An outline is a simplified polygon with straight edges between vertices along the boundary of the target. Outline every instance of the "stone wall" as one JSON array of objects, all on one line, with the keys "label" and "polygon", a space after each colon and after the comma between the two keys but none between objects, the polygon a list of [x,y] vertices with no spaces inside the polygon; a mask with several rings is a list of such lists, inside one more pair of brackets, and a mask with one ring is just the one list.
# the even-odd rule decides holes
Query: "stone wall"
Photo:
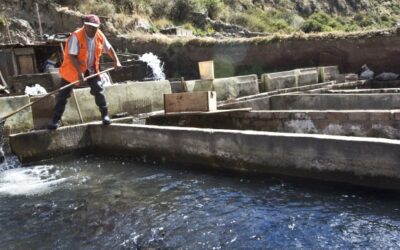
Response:
[{"label": "stone wall", "polygon": [[400,43],[400,29],[396,31],[383,31],[339,36],[331,35],[321,36],[317,35],[304,38],[287,38],[265,41],[261,38],[221,41],[213,41],[191,40],[187,42],[180,41],[165,43],[158,40],[148,40],[132,39],[125,37],[111,38],[113,44],[122,51],[126,49],[133,53],[142,54],[148,52],[152,52],[160,57],[165,64],[167,77],[183,76],[187,79],[199,79],[197,62],[201,61],[214,60],[215,64],[216,77],[227,77],[246,73],[266,73],[299,68],[332,65],[338,65],[341,72],[358,72],[362,65],[366,64],[377,73],[382,71],[399,73],[400,65],[400,47],[396,45]]}]

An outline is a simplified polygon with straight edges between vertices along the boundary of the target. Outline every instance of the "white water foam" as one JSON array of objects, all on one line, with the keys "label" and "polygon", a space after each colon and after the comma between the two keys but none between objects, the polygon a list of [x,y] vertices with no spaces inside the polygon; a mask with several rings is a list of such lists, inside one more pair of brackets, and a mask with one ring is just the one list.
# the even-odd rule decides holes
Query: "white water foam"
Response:
[{"label": "white water foam", "polygon": [[165,75],[163,71],[164,71],[164,65],[158,57],[152,53],[146,53],[139,57],[139,60],[145,62],[151,68],[153,72],[153,76],[154,80],[165,80]]},{"label": "white water foam", "polygon": [[47,92],[45,88],[38,84],[35,84],[35,85],[31,87],[27,86],[25,88],[25,94],[31,96],[36,96],[43,95],[47,94]]},{"label": "white water foam", "polygon": [[23,168],[16,168],[7,170],[0,172],[0,195],[25,195],[27,196],[32,195],[36,195],[45,193],[49,193],[55,190],[59,185],[61,183],[67,180],[69,178],[60,178],[60,174],[59,171],[54,170],[54,166],[50,165],[39,165],[39,166]]}]

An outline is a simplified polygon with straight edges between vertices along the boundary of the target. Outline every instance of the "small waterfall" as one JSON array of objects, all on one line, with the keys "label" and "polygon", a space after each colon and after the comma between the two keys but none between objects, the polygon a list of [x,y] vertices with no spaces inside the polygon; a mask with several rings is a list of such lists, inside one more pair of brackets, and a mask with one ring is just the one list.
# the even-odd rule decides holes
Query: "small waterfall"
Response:
[{"label": "small waterfall", "polygon": [[164,71],[164,65],[158,57],[152,53],[146,53],[139,57],[140,62],[141,61],[147,63],[148,66],[152,69],[153,75],[153,79],[158,81],[159,80],[165,80],[165,75],[163,71]]},{"label": "small waterfall", "polygon": [[22,165],[21,164],[18,158],[14,155],[6,155],[4,151],[4,136],[5,120],[1,121],[0,122],[0,173],[6,170],[20,167]]},{"label": "small waterfall", "polygon": [[5,161],[5,157],[3,149],[4,139],[4,129],[5,121],[0,121],[0,167]]}]

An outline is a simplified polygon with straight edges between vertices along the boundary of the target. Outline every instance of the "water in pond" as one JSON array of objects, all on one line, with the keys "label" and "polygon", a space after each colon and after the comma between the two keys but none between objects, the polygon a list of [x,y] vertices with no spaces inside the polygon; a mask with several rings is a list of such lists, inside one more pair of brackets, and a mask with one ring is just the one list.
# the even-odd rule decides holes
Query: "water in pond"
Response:
[{"label": "water in pond", "polygon": [[400,201],[397,194],[325,184],[311,184],[300,181],[283,180],[275,177],[251,178],[240,176],[179,169],[151,164],[135,163],[120,159],[98,158],[94,156],[85,156],[78,158],[66,157],[24,168],[13,168],[0,172],[0,249],[111,249],[166,248],[204,249],[261,248],[400,248]]}]

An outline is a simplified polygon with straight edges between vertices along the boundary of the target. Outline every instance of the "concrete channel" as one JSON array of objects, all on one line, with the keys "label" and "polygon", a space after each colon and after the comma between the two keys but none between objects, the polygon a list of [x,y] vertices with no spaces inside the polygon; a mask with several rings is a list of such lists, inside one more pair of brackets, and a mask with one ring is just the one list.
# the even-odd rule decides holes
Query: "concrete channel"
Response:
[{"label": "concrete channel", "polygon": [[50,133],[44,130],[18,134],[10,135],[10,145],[13,152],[25,163],[70,153],[91,153],[127,156],[146,160],[157,164],[174,163],[186,168],[196,166],[223,171],[237,171],[246,173],[283,175],[346,183],[376,188],[400,190],[400,144],[399,140],[321,135],[300,134],[214,129],[207,129],[125,124],[114,124],[110,126],[103,126],[99,124],[90,124],[66,127]]}]

